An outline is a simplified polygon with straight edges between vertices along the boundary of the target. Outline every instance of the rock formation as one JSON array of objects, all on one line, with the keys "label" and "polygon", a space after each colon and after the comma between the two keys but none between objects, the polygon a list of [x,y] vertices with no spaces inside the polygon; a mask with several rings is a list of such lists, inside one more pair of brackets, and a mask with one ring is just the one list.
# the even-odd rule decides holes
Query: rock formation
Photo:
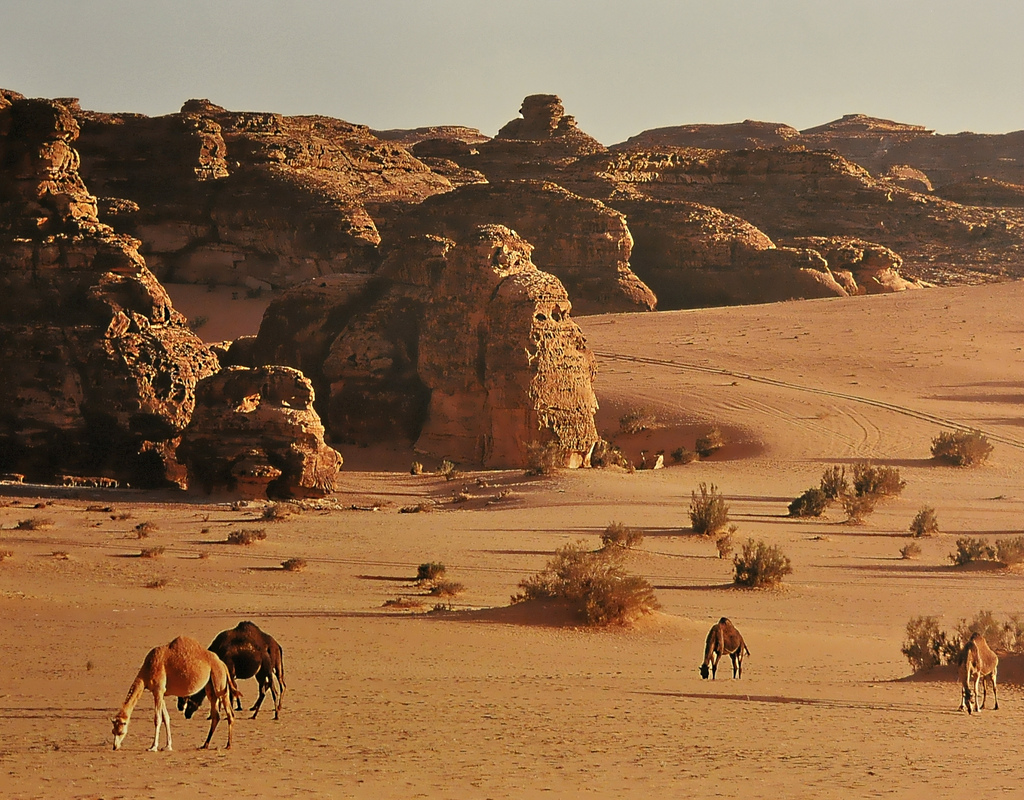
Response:
[{"label": "rock formation", "polygon": [[96,203],[78,174],[78,155],[73,147],[79,125],[64,104],[0,93],[0,469],[17,471],[37,479],[49,479],[59,473],[114,476],[133,485],[162,485],[182,478],[173,456],[174,444],[192,414],[195,383],[218,368],[215,357],[189,329],[137,252],[138,242],[98,221]]},{"label": "rock formation", "polygon": [[324,443],[324,427],[313,408],[314,392],[311,383],[297,370],[281,366],[255,368],[229,367],[200,381],[196,389],[195,410],[178,449],[178,457],[187,467],[191,485],[209,491],[221,489],[243,497],[296,497],[321,496],[335,490],[342,459],[339,453]]},{"label": "rock formation", "polygon": [[782,146],[799,141],[800,131],[785,124],[747,120],[741,123],[719,124],[698,124],[674,126],[647,130],[628,139],[622,143],[610,146],[612,150],[682,148],[722,149],[727,150],[749,149]]},{"label": "rock formation", "polygon": [[887,247],[851,237],[802,237],[786,242],[788,246],[810,248],[821,254],[827,263],[830,270],[850,295],[887,293],[920,287],[919,283],[906,280],[900,273],[902,258]]}]

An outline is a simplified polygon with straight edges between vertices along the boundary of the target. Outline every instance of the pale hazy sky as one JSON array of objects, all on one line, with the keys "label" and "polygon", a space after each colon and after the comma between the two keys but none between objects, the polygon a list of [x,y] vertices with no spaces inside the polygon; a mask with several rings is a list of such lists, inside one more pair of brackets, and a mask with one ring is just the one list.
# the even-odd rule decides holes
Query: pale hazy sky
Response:
[{"label": "pale hazy sky", "polygon": [[925,125],[945,133],[967,130],[995,133],[1024,129],[1024,0],[591,0],[247,0],[0,0],[0,86],[31,96],[78,96],[87,109],[155,114],[176,112],[186,99],[204,97],[230,109],[324,114],[380,128],[464,123],[491,135],[516,114],[524,95],[557,93],[583,129],[609,145],[647,128],[697,122],[732,122],[749,118],[810,127],[854,112]]}]

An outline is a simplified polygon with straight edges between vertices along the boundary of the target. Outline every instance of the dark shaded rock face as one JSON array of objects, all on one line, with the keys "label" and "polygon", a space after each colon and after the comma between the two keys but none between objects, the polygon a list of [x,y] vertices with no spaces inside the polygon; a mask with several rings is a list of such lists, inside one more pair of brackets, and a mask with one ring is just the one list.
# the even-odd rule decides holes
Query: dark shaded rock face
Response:
[{"label": "dark shaded rock face", "polygon": [[339,453],[324,443],[324,427],[313,407],[314,393],[311,383],[297,370],[280,366],[255,368],[229,367],[201,381],[197,387],[195,410],[178,449],[179,459],[186,464],[191,485],[210,491],[220,489],[246,497],[297,497],[322,496],[335,490],[342,459]]},{"label": "dark shaded rock face", "polygon": [[64,106],[50,101],[0,97],[0,469],[47,480],[60,473],[113,476],[136,485],[162,485],[184,477],[173,459],[174,445],[193,411],[195,383],[218,368],[215,356],[189,329],[137,252],[138,242],[97,221],[96,203],[78,174],[78,156],[72,146],[79,129],[75,119]]}]

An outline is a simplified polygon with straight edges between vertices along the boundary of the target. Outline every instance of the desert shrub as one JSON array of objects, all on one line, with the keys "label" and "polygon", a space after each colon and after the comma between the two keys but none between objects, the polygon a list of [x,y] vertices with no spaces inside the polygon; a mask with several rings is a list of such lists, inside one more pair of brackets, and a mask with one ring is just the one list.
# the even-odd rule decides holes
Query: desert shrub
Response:
[{"label": "desert shrub", "polygon": [[424,502],[410,506],[404,506],[399,509],[399,513],[413,513],[430,512],[434,510],[434,504],[429,502]]},{"label": "desert shrub", "polygon": [[512,597],[512,603],[540,599],[563,599],[573,605],[590,625],[626,624],[660,607],[651,585],[645,578],[627,574],[622,565],[622,549],[612,548],[595,551],[588,550],[583,542],[567,543],[557,550],[554,557],[541,572],[520,582],[519,586],[522,591]]},{"label": "desert shrub", "polygon": [[13,551],[9,550],[0,550],[0,562],[2,562],[13,557]]},{"label": "desert shrub", "polygon": [[137,524],[133,529],[136,535],[136,537],[140,539],[148,537],[148,535],[156,530],[158,526],[154,523],[149,521],[145,521]]},{"label": "desert shrub", "polygon": [[821,477],[819,486],[821,490],[829,500],[837,500],[849,493],[849,483],[846,476],[845,467],[835,465],[826,469],[823,473]]},{"label": "desert shrub", "polygon": [[425,470],[423,464],[417,461],[413,461],[411,465],[410,470],[410,474],[415,475],[420,475],[424,474]]},{"label": "desert shrub", "polygon": [[733,533],[729,532],[719,536],[715,542],[720,559],[728,558],[732,553],[734,548],[732,534]]},{"label": "desert shrub", "polygon": [[250,545],[258,541],[265,540],[267,536],[265,529],[240,529],[229,532],[226,542],[229,544],[240,545]]},{"label": "desert shrub", "polygon": [[429,595],[438,597],[451,598],[457,597],[465,592],[465,587],[462,583],[445,579],[435,580],[428,593]]},{"label": "desert shrub", "polygon": [[554,473],[565,464],[565,450],[557,441],[552,440],[543,443],[535,441],[528,443],[526,447],[527,467],[525,471],[527,475],[549,475]]},{"label": "desert shrub", "polygon": [[237,499],[230,502],[230,507],[232,511],[241,511],[249,507],[250,504],[248,500],[241,499]]},{"label": "desert shrub", "polygon": [[70,560],[70,556],[69,551],[59,550],[51,552],[51,557],[57,560]]},{"label": "desert shrub", "polygon": [[995,547],[995,557],[997,561],[1007,566],[1015,565],[1024,562],[1024,535],[997,541]]},{"label": "desert shrub", "polygon": [[282,503],[271,503],[264,507],[261,515],[261,519],[266,522],[275,522],[284,520],[293,513],[293,508]]},{"label": "desert shrub", "polygon": [[906,484],[901,478],[898,468],[886,466],[877,467],[866,463],[858,463],[853,466],[853,489],[858,496],[873,495],[878,497],[897,496],[901,493]]},{"label": "desert shrub", "polygon": [[447,567],[442,563],[438,562],[427,562],[419,565],[416,580],[421,583],[428,583],[436,581],[444,576]]},{"label": "desert shrub", "polygon": [[911,559],[915,558],[921,554],[921,546],[915,542],[911,542],[901,548],[900,553],[902,559]]},{"label": "desert shrub", "polygon": [[713,426],[707,433],[702,436],[697,438],[694,448],[701,458],[706,458],[723,447],[725,443],[724,437],[718,426]]},{"label": "desert shrub", "polygon": [[993,447],[984,434],[979,430],[966,431],[959,430],[951,432],[942,432],[932,441],[931,450],[933,457],[938,461],[957,466],[971,466],[983,464],[992,452]]},{"label": "desert shrub", "polygon": [[111,514],[110,519],[116,521],[126,521],[132,517],[132,511],[122,511],[120,512],[116,512]]},{"label": "desert shrub", "polygon": [[908,660],[914,673],[930,669],[943,663],[948,663],[951,648],[945,632],[939,628],[938,619],[933,616],[918,616],[908,622],[906,630],[906,638],[901,651]]},{"label": "desert shrub", "polygon": [[307,566],[307,560],[300,558],[291,558],[281,563],[281,566],[283,570],[291,572],[299,572],[305,570]]},{"label": "desert shrub", "polygon": [[448,459],[443,459],[436,473],[445,478],[445,480],[450,481],[457,479],[459,474],[454,463]]},{"label": "desert shrub", "polygon": [[465,491],[458,491],[453,493],[451,500],[452,504],[458,504],[467,502],[471,499],[471,495]]},{"label": "desert shrub", "polygon": [[159,578],[145,584],[145,588],[154,589],[160,589],[164,588],[169,585],[169,580],[165,578]]},{"label": "desert shrub", "polygon": [[603,547],[620,547],[628,549],[640,545],[643,541],[644,536],[643,532],[634,529],[627,526],[622,523],[613,521],[606,528],[601,537]]},{"label": "desert shrub", "polygon": [[401,610],[423,609],[425,606],[424,602],[418,598],[399,596],[400,597],[384,600],[383,607]]},{"label": "desert shrub", "polygon": [[748,587],[761,587],[778,585],[784,577],[792,572],[791,562],[777,546],[768,544],[760,540],[756,541],[751,538],[743,546],[741,553],[734,555],[734,583]]},{"label": "desert shrub", "polygon": [[619,420],[621,433],[630,434],[635,434],[654,427],[657,425],[657,418],[654,412],[650,408],[644,407],[630,409],[624,413]]},{"label": "desert shrub", "polygon": [[55,523],[51,518],[36,517],[31,518],[18,521],[15,528],[22,531],[34,531],[52,528]]},{"label": "desert shrub", "polygon": [[939,531],[939,527],[937,517],[934,508],[925,506],[921,508],[910,524],[909,529],[913,536],[918,537],[933,535]]},{"label": "desert shrub", "polygon": [[961,537],[956,540],[956,551],[948,555],[954,565],[961,566],[976,562],[994,560],[996,555],[995,551],[986,539],[971,537]]},{"label": "desert shrub", "polygon": [[788,509],[790,517],[817,517],[822,515],[828,506],[828,497],[820,488],[810,488],[790,503]]},{"label": "desert shrub", "polygon": [[604,468],[617,466],[631,472],[635,469],[621,450],[621,449],[603,439],[599,439],[592,450],[591,457],[591,466],[597,468]]},{"label": "desert shrub", "polygon": [[680,446],[671,452],[670,455],[674,463],[681,464],[688,464],[696,461],[699,457],[695,451],[688,450],[687,448]]},{"label": "desert shrub", "polygon": [[700,535],[714,535],[725,529],[729,522],[728,506],[714,484],[708,485],[701,483],[699,487],[700,496],[695,492],[691,492],[691,501],[689,511],[692,529],[696,533]]},{"label": "desert shrub", "polygon": [[851,524],[861,524],[868,515],[874,511],[877,501],[877,496],[872,494],[859,495],[855,494],[848,494],[841,497],[841,501],[845,512],[847,515],[847,522]]},{"label": "desert shrub", "polygon": [[166,548],[161,546],[157,547],[145,548],[140,551],[140,558],[152,559],[161,557],[165,552]]}]

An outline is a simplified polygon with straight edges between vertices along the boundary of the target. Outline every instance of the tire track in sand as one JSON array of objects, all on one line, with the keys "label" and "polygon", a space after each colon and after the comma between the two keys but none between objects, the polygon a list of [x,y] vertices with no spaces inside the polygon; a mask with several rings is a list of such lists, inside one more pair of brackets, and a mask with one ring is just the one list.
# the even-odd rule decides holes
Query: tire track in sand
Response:
[{"label": "tire track in sand", "polygon": [[738,371],[664,359],[627,355],[602,351],[594,351],[595,356],[604,359],[671,368],[686,371],[737,378],[761,384],[843,400],[866,405],[946,427],[964,431],[979,430],[991,441],[1024,450],[1024,441],[1000,434],[990,432],[979,428],[900,405],[870,398],[780,380]]}]

